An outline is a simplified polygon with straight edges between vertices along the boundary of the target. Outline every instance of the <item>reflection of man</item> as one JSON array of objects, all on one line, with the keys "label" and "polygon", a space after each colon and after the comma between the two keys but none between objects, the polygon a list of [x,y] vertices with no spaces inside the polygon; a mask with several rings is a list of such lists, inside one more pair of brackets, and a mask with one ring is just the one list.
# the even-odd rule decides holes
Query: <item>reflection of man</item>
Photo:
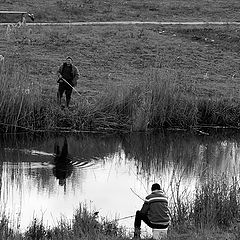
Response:
[{"label": "reflection of man", "polygon": [[158,183],[154,183],[151,188],[152,192],[151,194],[147,196],[141,210],[136,212],[134,225],[135,229],[134,234],[134,238],[136,239],[140,238],[140,235],[141,221],[144,221],[149,227],[157,229],[167,229],[169,225],[170,220],[169,216],[168,201],[167,197],[165,196]]},{"label": "reflection of man", "polygon": [[73,170],[73,167],[71,163],[71,159],[68,153],[68,145],[66,137],[64,140],[63,148],[62,146],[62,150],[60,153],[60,148],[58,143],[55,143],[54,150],[55,154],[54,163],[53,173],[56,178],[59,179],[59,185],[63,186],[66,182],[66,178],[70,176]]}]

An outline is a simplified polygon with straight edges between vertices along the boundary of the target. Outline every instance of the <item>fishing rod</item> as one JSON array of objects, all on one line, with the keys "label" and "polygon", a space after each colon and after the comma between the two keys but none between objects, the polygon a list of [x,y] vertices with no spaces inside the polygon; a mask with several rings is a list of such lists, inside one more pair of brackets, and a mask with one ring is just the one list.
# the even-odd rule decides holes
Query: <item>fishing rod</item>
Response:
[{"label": "fishing rod", "polygon": [[131,188],[129,189],[139,198],[143,201],[146,201],[141,197]]},{"label": "fishing rod", "polygon": [[[128,216],[116,219],[114,220],[117,221],[122,220],[135,217],[135,215],[132,215]],[[129,189],[139,198],[144,201],[144,199],[139,196],[132,188]]]},{"label": "fishing rod", "polygon": [[81,96],[81,94],[77,91],[75,87],[74,87],[68,82],[63,78],[60,79],[62,80],[69,85],[72,89],[76,91],[79,96]]},{"label": "fishing rod", "polygon": [[117,221],[130,218],[135,217],[135,215],[131,215],[129,216],[124,217],[116,219],[114,220]]}]

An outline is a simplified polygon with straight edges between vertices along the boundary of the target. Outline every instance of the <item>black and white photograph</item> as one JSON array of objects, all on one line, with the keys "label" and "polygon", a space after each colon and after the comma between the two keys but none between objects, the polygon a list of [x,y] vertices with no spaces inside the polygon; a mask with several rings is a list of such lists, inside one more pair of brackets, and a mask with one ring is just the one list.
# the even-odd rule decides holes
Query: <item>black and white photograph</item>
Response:
[{"label": "black and white photograph", "polygon": [[0,240],[240,240],[240,0],[0,0]]}]

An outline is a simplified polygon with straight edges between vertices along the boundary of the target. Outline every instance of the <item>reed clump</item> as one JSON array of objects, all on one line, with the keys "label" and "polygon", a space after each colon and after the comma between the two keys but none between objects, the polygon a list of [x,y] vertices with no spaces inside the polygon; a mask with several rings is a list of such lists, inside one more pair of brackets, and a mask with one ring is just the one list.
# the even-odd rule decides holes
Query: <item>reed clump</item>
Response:
[{"label": "reed clump", "polygon": [[28,69],[24,66],[19,65],[10,63],[6,61],[2,63],[0,74],[0,129],[5,132],[22,130],[27,129],[32,130],[37,129],[45,124],[46,112],[46,105],[41,100],[41,87],[29,79]]},{"label": "reed clump", "polygon": [[80,205],[76,211],[72,219],[62,219],[57,222],[56,226],[52,227],[45,226],[43,223],[43,219],[41,220],[34,218],[32,222],[26,230],[25,232],[21,232],[11,229],[9,221],[6,217],[2,217],[0,224],[0,233],[1,239],[10,240],[34,240],[38,239],[45,240],[57,240],[61,239],[68,240],[82,239],[84,240],[91,239],[100,240],[127,239],[127,234],[123,228],[118,226],[117,221],[112,221],[105,219],[97,220],[96,213],[88,211],[84,205]]},{"label": "reed clump", "polygon": [[[179,82],[176,75],[159,70],[152,70],[146,77],[146,81],[135,86],[127,86],[109,87],[103,98],[96,102],[96,107],[98,111],[105,112],[111,116],[117,116],[118,121],[118,126],[134,131],[145,131],[149,129],[155,129],[171,127],[190,129],[199,126],[207,125],[214,126],[231,126],[238,127],[240,123],[240,104],[237,99],[216,97],[210,98],[197,97],[194,92],[187,91]],[[121,121],[128,125],[121,125]]]},{"label": "reed clump", "polygon": [[237,221],[239,220],[240,215],[239,186],[237,178],[233,177],[230,183],[225,174],[224,174],[219,178],[210,177],[200,188],[197,188],[196,194],[196,198],[194,204],[194,214],[193,214],[195,225],[201,228],[208,226],[217,226],[223,228],[228,228]]},{"label": "reed clump", "polygon": [[229,98],[212,98],[208,99],[199,99],[198,102],[198,111],[199,119],[198,124],[201,125],[207,124],[208,125],[229,126],[239,126],[240,122],[239,120],[240,114],[240,104],[238,100],[237,99]]},{"label": "reed clump", "polygon": [[239,234],[239,220],[240,216],[239,185],[239,181],[238,177],[234,177],[231,179],[224,174],[214,175],[204,178],[196,187],[195,194],[190,198],[185,194],[173,193],[176,197],[172,209],[172,228],[179,232],[183,232],[194,231],[219,229],[219,230],[228,232],[233,235],[237,233]]},{"label": "reed clump", "polygon": [[[1,214],[0,219],[0,239],[14,239],[13,237],[15,236],[14,232],[9,226],[9,219],[5,214]],[[15,239],[17,239],[16,237]]]},{"label": "reed clump", "polygon": [[108,114],[117,116],[117,119],[127,124],[127,129],[134,131],[145,131],[149,129],[155,129],[167,127],[185,127],[194,126],[198,123],[197,102],[190,96],[186,96],[186,93],[178,86],[175,78],[166,72],[162,73],[163,72],[155,70],[146,75],[146,80],[144,83],[140,83],[136,86],[124,86],[108,88],[108,91],[102,99],[101,97],[101,101],[97,101],[97,107],[99,110],[107,112]]}]

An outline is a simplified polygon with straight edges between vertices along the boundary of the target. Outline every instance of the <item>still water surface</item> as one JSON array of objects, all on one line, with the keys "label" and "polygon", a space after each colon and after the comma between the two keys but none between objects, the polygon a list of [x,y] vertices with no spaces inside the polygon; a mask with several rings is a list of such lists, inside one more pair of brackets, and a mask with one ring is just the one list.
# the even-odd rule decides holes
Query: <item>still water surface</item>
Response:
[{"label": "still water surface", "polygon": [[[90,211],[99,211],[99,217],[106,217],[110,220],[134,215],[136,210],[140,208],[146,195],[150,192],[151,185],[155,182],[160,183],[168,196],[172,205],[176,188],[180,182],[179,192],[185,196],[191,197],[197,185],[201,183],[207,175],[222,172],[228,173],[230,177],[239,173],[240,151],[240,135],[234,134],[220,134],[212,133],[208,136],[202,135],[193,135],[181,133],[137,134],[116,135],[67,135],[42,137],[24,136],[2,136],[0,147],[0,189],[1,211],[8,215],[12,221],[12,226],[25,230],[34,217],[41,218],[46,226],[56,226],[60,218],[70,220],[80,203],[85,203]],[[133,226],[134,218],[119,220],[119,224],[131,230]]]}]

